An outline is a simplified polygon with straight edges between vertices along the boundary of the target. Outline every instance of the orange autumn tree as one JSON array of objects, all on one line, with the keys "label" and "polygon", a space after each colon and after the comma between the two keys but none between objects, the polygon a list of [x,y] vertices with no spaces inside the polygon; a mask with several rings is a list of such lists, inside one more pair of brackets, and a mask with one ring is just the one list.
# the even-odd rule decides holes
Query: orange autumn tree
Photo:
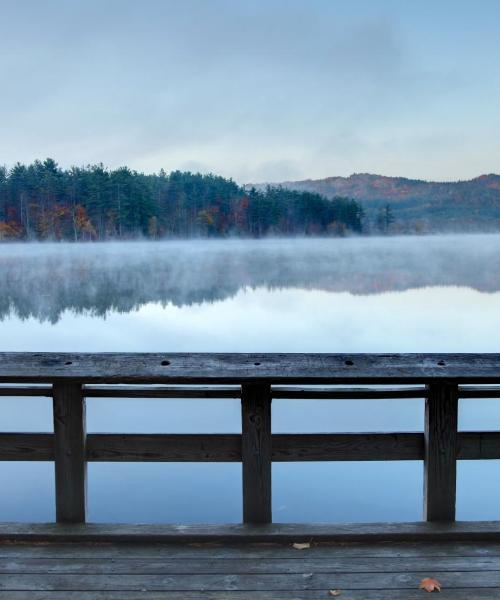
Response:
[{"label": "orange autumn tree", "polygon": [[21,231],[17,224],[12,224],[4,221],[0,221],[0,241],[11,239],[15,239],[20,237],[22,232]]},{"label": "orange autumn tree", "polygon": [[96,238],[96,232],[84,206],[78,204],[73,207],[72,216],[73,224],[75,235],[75,242],[79,239],[91,240]]}]

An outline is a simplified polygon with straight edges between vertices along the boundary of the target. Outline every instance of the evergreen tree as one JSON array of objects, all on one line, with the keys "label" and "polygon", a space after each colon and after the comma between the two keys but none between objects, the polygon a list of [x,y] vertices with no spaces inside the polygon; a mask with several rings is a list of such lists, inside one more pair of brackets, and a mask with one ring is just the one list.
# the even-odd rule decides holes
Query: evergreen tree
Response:
[{"label": "evergreen tree", "polygon": [[[162,170],[159,174],[145,175],[124,167],[110,171],[101,164],[62,170],[52,158],[26,165],[17,164],[10,169],[0,167],[0,239],[60,239],[76,241],[98,239],[127,239],[144,236],[149,238],[226,236],[231,235],[259,237],[267,235],[342,235],[347,232],[362,232],[363,211],[359,203],[347,198],[328,199],[315,193],[293,191],[280,187],[269,187],[263,191],[252,189],[247,191],[231,180],[216,175],[174,171],[169,174]],[[384,216],[388,228],[393,219],[390,210]]]}]

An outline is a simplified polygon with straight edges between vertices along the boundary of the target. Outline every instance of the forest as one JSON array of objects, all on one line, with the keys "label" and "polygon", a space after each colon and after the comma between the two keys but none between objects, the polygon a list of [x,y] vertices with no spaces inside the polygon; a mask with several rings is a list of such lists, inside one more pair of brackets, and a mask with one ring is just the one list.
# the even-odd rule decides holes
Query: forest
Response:
[{"label": "forest", "polygon": [[216,175],[174,171],[169,174],[162,170],[157,174],[144,174],[125,167],[109,170],[101,164],[62,170],[52,158],[26,165],[18,163],[12,168],[0,167],[0,241],[47,240],[84,241],[143,238],[149,239],[234,236],[257,237],[272,235],[343,235],[350,232],[360,233],[363,228],[363,208],[356,200],[343,197],[327,198],[315,192],[289,190],[281,187],[268,187],[262,190],[246,190],[233,181]]}]

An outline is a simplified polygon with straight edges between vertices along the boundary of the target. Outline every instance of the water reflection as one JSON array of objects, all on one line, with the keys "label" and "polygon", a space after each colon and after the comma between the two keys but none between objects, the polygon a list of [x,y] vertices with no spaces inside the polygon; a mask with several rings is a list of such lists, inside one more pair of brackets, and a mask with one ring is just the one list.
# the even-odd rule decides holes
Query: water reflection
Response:
[{"label": "water reflection", "polygon": [[312,239],[241,241],[140,242],[84,245],[58,244],[0,245],[0,319],[10,315],[23,319],[33,317],[41,321],[57,322],[65,311],[102,317],[112,313],[126,313],[152,302],[180,307],[232,298],[242,289],[264,288],[270,290],[297,288],[357,294],[370,294],[434,286],[462,286],[489,292],[500,290],[500,236],[494,235],[391,238]]}]

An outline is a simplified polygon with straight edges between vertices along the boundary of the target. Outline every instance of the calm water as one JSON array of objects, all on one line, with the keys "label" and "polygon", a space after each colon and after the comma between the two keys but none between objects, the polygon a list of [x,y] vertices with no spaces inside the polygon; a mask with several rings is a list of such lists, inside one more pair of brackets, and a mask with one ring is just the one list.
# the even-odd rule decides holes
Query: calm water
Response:
[{"label": "calm water", "polygon": [[[75,245],[0,245],[0,349],[14,351],[117,351],[454,352],[500,352],[500,235],[368,239],[175,242]],[[236,522],[241,519],[241,466],[234,464],[109,464],[89,464],[89,511],[93,521]],[[276,521],[342,521],[417,520],[421,518],[422,463],[294,463],[273,465],[273,508]],[[88,430],[98,432],[240,432],[240,407],[238,401],[88,399]],[[273,401],[274,432],[421,431],[423,426],[423,401],[419,400],[389,401]],[[10,494],[0,494],[0,520],[54,520],[52,463],[0,463],[0,477]],[[459,462],[458,519],[500,518],[499,461]],[[52,431],[51,406],[48,399],[1,399],[0,415],[3,431]],[[500,429],[500,400],[467,400],[460,403],[460,429]]]}]

